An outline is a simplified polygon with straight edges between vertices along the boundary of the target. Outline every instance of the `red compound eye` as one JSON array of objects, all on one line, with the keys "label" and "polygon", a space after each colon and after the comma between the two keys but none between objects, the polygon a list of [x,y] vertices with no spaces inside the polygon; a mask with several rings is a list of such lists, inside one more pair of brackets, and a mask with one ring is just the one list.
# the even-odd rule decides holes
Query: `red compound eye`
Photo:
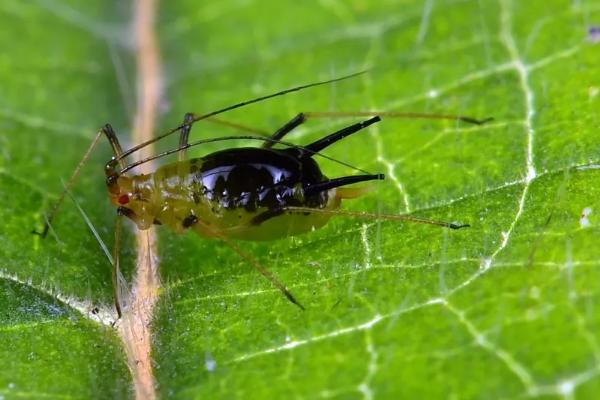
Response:
[{"label": "red compound eye", "polygon": [[127,194],[123,194],[118,197],[118,203],[122,205],[129,203],[129,196]]}]

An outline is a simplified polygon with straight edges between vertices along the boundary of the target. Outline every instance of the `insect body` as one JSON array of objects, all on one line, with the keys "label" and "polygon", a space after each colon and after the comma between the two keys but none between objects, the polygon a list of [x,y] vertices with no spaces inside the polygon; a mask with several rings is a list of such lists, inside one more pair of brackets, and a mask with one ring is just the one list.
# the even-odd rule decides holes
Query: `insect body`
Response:
[{"label": "insect body", "polygon": [[[366,192],[364,188],[345,187],[354,183],[384,179],[384,174],[372,174],[354,167],[363,174],[328,179],[322,172],[314,157],[318,156],[329,158],[319,152],[340,140],[380,121],[380,116],[461,120],[468,123],[481,124],[488,121],[453,115],[386,112],[318,113],[300,113],[268,137],[244,135],[200,140],[190,143],[188,139],[193,123],[250,104],[303,89],[346,79],[358,75],[354,74],[345,77],[300,86],[243,102],[204,115],[186,114],[183,124],[153,139],[123,151],[111,126],[107,124],[99,131],[88,150],[68,181],[65,189],[48,216],[43,232],[35,232],[44,237],[65,195],[76,179],[82,167],[102,135],[106,136],[115,155],[105,166],[106,182],[111,202],[118,207],[113,268],[113,285],[117,314],[121,317],[121,304],[117,282],[119,271],[120,221],[123,216],[132,220],[143,231],[154,225],[164,225],[179,233],[192,230],[206,237],[217,238],[226,243],[263,275],[291,301],[303,308],[285,287],[267,270],[253,258],[241,250],[231,239],[254,240],[271,240],[307,232],[325,225],[332,216],[339,215],[363,218],[418,222],[456,229],[469,226],[411,216],[339,211],[342,199],[357,197]],[[303,123],[309,117],[367,116],[371,118],[341,129],[305,146],[295,145],[282,141],[283,137]],[[186,150],[193,146],[233,139],[248,139],[262,142],[261,148],[246,147],[229,149],[212,153],[200,158],[187,159]],[[143,147],[177,132],[181,135],[177,148],[128,164],[126,158]],[[163,166],[149,174],[130,174],[130,170],[146,162],[177,152],[178,161]],[[273,148],[281,144],[285,148]],[[346,166],[343,162],[330,159]]]},{"label": "insect body", "polygon": [[[328,179],[321,171],[313,156],[328,145],[348,134],[349,128],[345,129],[307,146],[283,149],[263,148],[241,148],[224,150],[199,158],[175,162],[161,167],[151,174],[130,176],[121,175],[116,179],[107,179],[111,201],[120,208],[120,212],[135,222],[140,229],[147,229],[153,224],[166,225],[176,232],[192,229],[205,236],[212,237],[223,235],[233,239],[254,240],[271,240],[306,232],[324,225],[332,215],[323,213],[295,212],[295,208],[304,208],[334,211],[339,207],[342,198],[352,195],[352,191],[345,191],[341,186],[363,181],[383,179],[383,174],[349,176],[335,179]],[[380,120],[376,117],[350,127],[353,132]]]}]

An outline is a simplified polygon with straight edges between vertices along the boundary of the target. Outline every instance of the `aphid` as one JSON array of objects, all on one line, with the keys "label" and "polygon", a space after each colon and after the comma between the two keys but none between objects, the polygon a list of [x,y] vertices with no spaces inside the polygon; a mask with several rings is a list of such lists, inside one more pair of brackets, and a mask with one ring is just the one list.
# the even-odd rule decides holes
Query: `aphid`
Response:
[{"label": "aphid", "polygon": [[[325,177],[314,156],[327,157],[319,153],[329,146],[379,121],[382,116],[439,119],[456,119],[479,125],[488,121],[452,115],[383,112],[321,113],[300,113],[268,137],[245,135],[198,140],[190,143],[188,139],[193,123],[246,105],[307,88],[347,79],[357,75],[353,74],[341,78],[300,86],[243,102],[204,115],[186,114],[183,124],[153,139],[123,151],[111,126],[107,123],[98,133],[68,182],[65,191],[50,213],[43,231],[38,234],[45,236],[67,190],[73,184],[86,160],[102,135],[106,136],[112,147],[115,156],[105,165],[106,181],[110,200],[117,208],[116,235],[113,268],[113,281],[117,314],[121,316],[121,303],[116,286],[119,266],[120,227],[122,216],[129,218],[143,231],[154,225],[163,225],[178,233],[191,230],[205,237],[216,238],[226,243],[263,275],[293,303],[303,308],[283,284],[253,258],[241,250],[231,239],[254,240],[271,240],[304,233],[323,226],[334,215],[379,219],[412,221],[455,229],[469,226],[405,215],[384,215],[372,213],[340,211],[341,200],[358,197],[367,191],[363,188],[347,188],[350,184],[384,179],[384,174],[372,174],[356,168],[362,174],[332,178]],[[311,143],[301,146],[282,141],[287,134],[311,117],[333,117],[337,116],[366,116],[370,118],[346,127]],[[263,142],[261,147],[233,148],[215,152],[199,158],[187,159],[186,150],[192,146],[233,139],[248,139]],[[129,164],[124,159],[138,150],[176,132],[180,133],[179,147]],[[174,153],[178,153],[178,160],[160,167],[151,174],[129,174],[130,170],[142,164]],[[347,166],[352,167],[340,161],[332,160]],[[284,148],[273,148],[281,144]]]}]

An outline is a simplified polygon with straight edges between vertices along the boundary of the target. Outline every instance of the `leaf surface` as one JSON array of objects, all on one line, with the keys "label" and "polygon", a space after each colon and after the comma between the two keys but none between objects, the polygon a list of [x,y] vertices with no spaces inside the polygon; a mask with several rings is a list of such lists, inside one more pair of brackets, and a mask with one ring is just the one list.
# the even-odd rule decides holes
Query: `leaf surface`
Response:
[{"label": "leaf surface", "polygon": [[[345,202],[344,209],[396,213],[469,223],[472,228],[453,231],[415,224],[335,218],[324,228],[304,236],[263,243],[238,243],[289,287],[308,310],[300,312],[226,245],[190,234],[177,236],[162,229],[159,244],[163,289],[153,325],[155,372],[160,396],[182,398],[220,397],[463,398],[538,396],[592,398],[600,389],[598,229],[600,159],[598,44],[588,37],[589,28],[600,19],[600,9],[592,2],[377,2],[259,2],[234,1],[206,3],[163,2],[157,28],[162,47],[165,96],[162,128],[177,126],[187,111],[201,113],[295,85],[369,69],[369,73],[355,79],[297,93],[228,113],[225,119],[272,132],[300,111],[383,110],[452,113],[496,119],[483,127],[450,121],[388,119],[331,147],[325,154],[364,169],[385,173],[387,179],[362,198]],[[134,100],[132,61],[124,42],[129,10],[82,2],[36,2],[29,5],[9,1],[0,6],[1,16],[24,45],[2,36],[7,55],[0,58],[1,92],[0,215],[3,219],[0,246],[4,310],[0,342],[11,343],[16,350],[0,353],[2,362],[21,367],[0,371],[0,394],[41,393],[57,397],[87,397],[90,389],[107,397],[127,396],[129,377],[114,334],[50,294],[57,293],[94,304],[111,304],[110,266],[73,205],[68,204],[55,223],[56,237],[41,241],[30,233],[82,154],[97,127],[110,120],[126,143]],[[110,155],[106,145],[93,157],[73,192],[110,249],[114,212],[107,203],[101,168]],[[288,137],[294,143],[308,143],[356,120],[311,120]],[[191,133],[196,138],[233,134],[233,129],[198,122]],[[319,161],[327,177],[345,176],[354,171],[329,161]],[[53,350],[58,356],[28,364],[27,353]],[[198,156],[224,147],[206,145],[192,153]],[[135,251],[129,243],[123,250],[124,259],[133,260]]]}]

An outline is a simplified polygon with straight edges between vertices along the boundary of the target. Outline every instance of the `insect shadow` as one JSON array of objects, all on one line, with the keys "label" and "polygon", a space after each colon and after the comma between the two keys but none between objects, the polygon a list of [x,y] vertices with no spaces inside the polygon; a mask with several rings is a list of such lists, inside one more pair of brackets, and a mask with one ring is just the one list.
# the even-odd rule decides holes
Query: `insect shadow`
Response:
[{"label": "insect shadow", "polygon": [[[308,232],[325,225],[332,216],[346,216],[359,218],[414,222],[454,229],[464,228],[469,225],[421,218],[416,216],[344,211],[340,210],[341,200],[356,198],[367,192],[367,188],[346,187],[355,183],[385,179],[381,173],[373,174],[322,154],[322,150],[335,143],[380,121],[382,117],[405,118],[448,119],[479,125],[489,122],[491,118],[481,120],[459,115],[389,112],[304,112],[297,115],[269,136],[243,135],[204,139],[190,142],[189,135],[194,123],[203,120],[234,126],[252,132],[257,130],[215,119],[215,116],[244,106],[312,87],[329,84],[352,78],[365,72],[361,72],[333,79],[299,86],[235,104],[206,114],[186,114],[182,124],[152,139],[123,150],[111,125],[106,124],[97,133],[88,149],[65,185],[65,189],[49,212],[43,230],[34,232],[45,238],[60,206],[101,137],[106,136],[115,155],[105,164],[106,183],[111,203],[117,207],[112,272],[114,303],[119,319],[123,310],[118,288],[120,236],[122,217],[130,218],[140,230],[147,230],[153,225],[163,225],[178,233],[191,229],[202,236],[219,239],[229,246],[282,292],[289,301],[303,309],[302,305],[278,279],[255,259],[240,248],[233,240],[271,240]],[[305,145],[297,145],[282,140],[285,136],[310,118],[329,118],[333,117],[370,117]],[[199,158],[188,159],[186,152],[189,148],[208,143],[226,141],[235,139],[255,140],[263,144],[259,147],[233,148],[215,152]],[[130,163],[125,160],[139,150],[179,131],[179,144],[176,148]],[[322,172],[314,156],[322,157],[356,170],[361,174],[329,179]],[[162,166],[148,174],[131,174],[130,170],[143,164],[176,153],[177,161]],[[273,148],[277,144],[284,148]]]}]

